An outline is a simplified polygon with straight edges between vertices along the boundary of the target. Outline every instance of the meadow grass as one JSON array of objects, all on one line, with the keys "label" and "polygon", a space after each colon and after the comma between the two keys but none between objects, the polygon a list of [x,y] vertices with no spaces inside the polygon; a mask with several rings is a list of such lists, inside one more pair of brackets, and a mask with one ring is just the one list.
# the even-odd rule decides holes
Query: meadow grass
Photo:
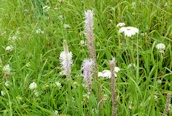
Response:
[{"label": "meadow grass", "polygon": [[[59,115],[63,116],[67,115],[76,116],[97,116],[101,115],[110,116],[112,108],[111,103],[110,79],[99,78],[98,82],[102,89],[102,97],[104,98],[101,102],[103,105],[103,110],[99,111],[99,102],[96,93],[97,87],[95,82],[92,82],[92,93],[88,97],[87,91],[84,85],[81,68],[82,63],[84,59],[89,58],[88,49],[86,45],[85,46],[80,44],[81,39],[87,41],[83,33],[84,29],[84,12],[87,10],[94,10],[94,32],[98,71],[101,71],[106,69],[110,70],[109,61],[115,57],[117,66],[121,69],[116,79],[116,90],[118,95],[117,104],[118,116],[161,116],[165,106],[167,93],[171,93],[172,87],[172,49],[171,45],[172,41],[172,2],[169,0],[146,0],[142,1],[134,0],[127,0],[123,1],[117,0],[93,0],[91,1],[85,0],[2,0],[0,2],[0,89],[1,93],[0,100],[0,115],[5,116],[52,116]],[[68,46],[73,55],[73,63],[71,71],[71,79],[69,83],[65,76],[59,73],[62,71],[59,59],[60,54],[63,50],[63,39],[67,40]],[[120,22],[125,22],[127,26],[133,26],[139,28],[139,34],[135,35],[130,38],[125,37],[122,33],[118,33],[119,28],[115,26]],[[163,54],[156,49],[157,43],[164,43],[166,48]],[[34,81],[37,85],[37,89],[31,90],[28,86]],[[8,72],[4,72],[4,66],[9,64],[11,70]],[[69,84],[71,87],[71,92],[72,100],[68,97]],[[13,51],[5,50],[6,46],[13,46]],[[172,108],[170,107],[168,116],[172,115]],[[128,65],[132,63],[136,65],[128,68]],[[61,86],[57,86],[55,82],[61,83]],[[71,104],[68,103],[70,99]]]}]

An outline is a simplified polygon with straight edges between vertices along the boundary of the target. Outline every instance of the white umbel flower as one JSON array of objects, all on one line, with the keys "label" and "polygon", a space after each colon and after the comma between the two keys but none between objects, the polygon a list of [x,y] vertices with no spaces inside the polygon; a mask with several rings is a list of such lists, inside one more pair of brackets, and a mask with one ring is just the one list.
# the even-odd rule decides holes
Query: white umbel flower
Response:
[{"label": "white umbel flower", "polygon": [[156,45],[157,50],[161,53],[164,53],[166,47],[165,44],[161,43],[160,43]]},{"label": "white umbel flower", "polygon": [[130,63],[127,67],[127,68],[131,68],[134,67],[135,69],[136,65],[134,63]]},{"label": "white umbel flower", "polygon": [[10,74],[11,69],[9,64],[8,64],[4,66],[3,69],[4,73],[9,74]]},{"label": "white umbel flower", "polygon": [[55,110],[54,113],[55,116],[58,116],[58,110]]},{"label": "white umbel flower", "polygon": [[122,27],[119,29],[119,33],[124,33],[125,36],[130,37],[138,33],[139,33],[139,29],[138,28],[129,26],[130,27]]},{"label": "white umbel flower", "polygon": [[6,93],[3,91],[1,91],[1,95],[4,96],[5,96]]},{"label": "white umbel flower", "polygon": [[100,77],[104,77],[111,78],[111,71],[109,70],[105,70],[103,71],[98,73],[99,78]]},{"label": "white umbel flower", "polygon": [[43,6],[43,10],[46,12],[49,12],[47,11],[51,8],[48,6]]},{"label": "white umbel flower", "polygon": [[32,90],[37,88],[37,84],[34,82],[32,82],[29,86],[30,89]]},{"label": "white umbel flower", "polygon": [[125,26],[125,23],[123,22],[119,23],[115,26],[117,27],[121,27]]},{"label": "white umbel flower", "polygon": [[60,82],[55,82],[56,86],[59,88],[61,88],[62,87]]},{"label": "white umbel flower", "polygon": [[72,27],[68,24],[64,24],[63,27],[66,29],[68,29]]},{"label": "white umbel flower", "polygon": [[35,90],[34,93],[34,94],[37,98],[39,95],[38,91]]},{"label": "white umbel flower", "polygon": [[30,62],[28,62],[27,64],[26,62],[26,67],[30,67]]},{"label": "white umbel flower", "polygon": [[38,34],[44,34],[44,31],[40,30],[42,29],[37,29],[36,32]]},{"label": "white umbel flower", "polygon": [[63,16],[61,14],[60,16],[59,14],[58,19],[63,20]]},{"label": "white umbel flower", "polygon": [[10,82],[8,81],[6,81],[5,84],[6,87],[9,87],[10,86]]},{"label": "white umbel flower", "polygon": [[[98,77],[109,78],[111,78],[111,71],[109,70],[103,70],[102,72],[98,72]],[[117,77],[116,73],[115,76],[116,77]]]},{"label": "white umbel flower", "polygon": [[121,71],[120,70],[120,68],[118,67],[114,67],[114,71],[117,72]]},{"label": "white umbel flower", "polygon": [[4,50],[9,52],[13,51],[13,46],[11,44],[10,46],[8,46],[5,48],[6,49]]},{"label": "white umbel flower", "polygon": [[[109,70],[103,70],[102,72],[98,72],[98,77],[111,78],[111,71]],[[118,67],[114,67],[114,73],[116,78],[117,76],[117,74],[116,73],[120,71],[120,68]]]},{"label": "white umbel flower", "polygon": [[86,45],[86,41],[82,40],[81,39],[80,44],[81,46],[85,46]]}]

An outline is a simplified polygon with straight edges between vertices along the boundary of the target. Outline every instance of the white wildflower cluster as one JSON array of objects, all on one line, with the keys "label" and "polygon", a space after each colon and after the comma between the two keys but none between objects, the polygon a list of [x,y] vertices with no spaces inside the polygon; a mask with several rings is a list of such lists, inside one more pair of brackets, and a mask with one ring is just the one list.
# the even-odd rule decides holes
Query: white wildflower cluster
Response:
[{"label": "white wildflower cluster", "polygon": [[31,82],[29,86],[30,90],[33,90],[37,88],[37,84],[34,82],[32,82],[32,84]]},{"label": "white wildflower cluster", "polygon": [[129,104],[128,108],[131,110],[134,108],[134,105],[132,101],[130,101]]},{"label": "white wildflower cluster", "polygon": [[9,75],[11,73],[11,69],[9,64],[8,64],[3,67],[3,71],[5,75]]},{"label": "white wildflower cluster", "polygon": [[146,32],[144,33],[140,33],[140,35],[144,37],[148,35]]},{"label": "white wildflower cluster", "polygon": [[20,32],[18,30],[14,35],[9,37],[8,40],[10,41],[14,41],[20,38],[19,37]]},{"label": "white wildflower cluster", "polygon": [[24,9],[24,12],[28,12],[29,10],[28,9]]},{"label": "white wildflower cluster", "polygon": [[10,65],[8,64],[4,66],[3,69],[4,72],[9,72],[10,74],[11,68],[10,70]]},{"label": "white wildflower cluster", "polygon": [[97,114],[98,114],[99,110],[97,108],[93,108],[92,111],[92,113]]},{"label": "white wildflower cluster", "polygon": [[157,82],[159,84],[163,83],[162,82],[162,80],[158,79]]},{"label": "white wildflower cluster", "polygon": [[156,49],[161,53],[163,54],[165,51],[166,46],[165,45],[164,43],[160,43],[156,45]]},{"label": "white wildflower cluster", "polygon": [[8,38],[10,39],[7,39],[11,41],[12,40],[13,41],[17,39],[17,36],[15,35],[13,36]]},{"label": "white wildflower cluster", "polygon": [[1,93],[2,96],[5,96],[6,95],[5,91],[2,90]]},{"label": "white wildflower cluster", "polygon": [[43,6],[43,10],[44,12],[48,12],[50,8],[49,6]]},{"label": "white wildflower cluster", "polygon": [[[111,71],[109,70],[103,70],[102,72],[98,72],[98,77],[111,78]],[[120,71],[120,68],[118,67],[114,67],[114,73],[116,78],[117,76],[117,74],[116,73]]]},{"label": "white wildflower cluster", "polygon": [[36,34],[44,34],[44,31],[40,30],[42,29],[37,29],[36,32]]},{"label": "white wildflower cluster", "polygon": [[62,86],[60,82],[55,82],[56,86],[60,89]]},{"label": "white wildflower cluster", "polygon": [[77,82],[73,82],[73,87],[76,88],[79,84]]},{"label": "white wildflower cluster", "polygon": [[4,85],[7,87],[11,86],[10,85],[10,82],[8,81],[6,81]]},{"label": "white wildflower cluster", "polygon": [[129,69],[133,67],[134,68],[136,68],[136,65],[134,63],[130,63],[127,67]]},{"label": "white wildflower cluster", "polygon": [[116,27],[122,27],[126,25],[124,22],[121,22],[117,24]]},{"label": "white wildflower cluster", "polygon": [[60,71],[59,74],[61,75],[65,75],[64,71]]},{"label": "white wildflower cluster", "polygon": [[84,94],[83,97],[83,101],[86,102],[89,100],[89,94]]},{"label": "white wildflower cluster", "polygon": [[38,97],[39,96],[39,92],[36,90],[37,86],[38,85],[34,82],[32,82],[31,84],[30,82],[29,89],[33,91],[35,96]]},{"label": "white wildflower cluster", "polygon": [[12,45],[10,45],[6,47],[5,50],[5,51],[10,52],[14,50],[12,49],[14,49]]},{"label": "white wildflower cluster", "polygon": [[27,64],[24,66],[29,67],[30,67],[30,62],[27,62],[29,63],[25,63]]},{"label": "white wildflower cluster", "polygon": [[63,20],[64,19],[62,15],[59,15],[58,18],[59,20]]},{"label": "white wildflower cluster", "polygon": [[64,24],[63,27],[66,29],[68,29],[72,27],[68,24]]},{"label": "white wildflower cluster", "polygon": [[82,40],[81,39],[80,44],[81,46],[85,46],[87,43],[86,41]]},{"label": "white wildflower cluster", "polygon": [[54,113],[55,116],[59,116],[58,110],[55,110]]},{"label": "white wildflower cluster", "polygon": [[130,27],[122,27],[119,29],[119,33],[124,33],[125,36],[130,37],[138,33],[139,33],[139,32],[138,28],[129,26]]},{"label": "white wildflower cluster", "polygon": [[39,92],[36,90],[35,89],[34,94],[37,98],[39,96]]},{"label": "white wildflower cluster", "polygon": [[136,7],[136,2],[132,2],[132,7],[130,8],[135,9]]},{"label": "white wildflower cluster", "polygon": [[125,23],[121,22],[123,23],[119,23],[118,22],[117,27],[122,27],[119,29],[119,33],[125,33],[123,34],[127,37],[130,37],[134,35],[139,33],[139,29],[135,27],[130,27],[132,26],[125,27]]},{"label": "white wildflower cluster", "polygon": [[[109,70],[103,70],[102,72],[98,72],[98,77],[102,77],[111,78],[111,71]],[[117,76],[115,73],[115,78]]]}]

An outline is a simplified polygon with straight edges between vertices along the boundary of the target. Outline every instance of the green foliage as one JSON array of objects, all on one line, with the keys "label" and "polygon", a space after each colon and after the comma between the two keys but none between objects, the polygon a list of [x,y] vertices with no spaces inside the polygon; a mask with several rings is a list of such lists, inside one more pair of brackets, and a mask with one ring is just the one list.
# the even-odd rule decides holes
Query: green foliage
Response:
[{"label": "green foliage", "polygon": [[[109,60],[115,57],[117,61],[117,66],[122,69],[118,74],[116,87],[118,96],[118,116],[131,116],[135,115],[142,116],[161,116],[166,102],[166,93],[172,91],[172,64],[171,60],[172,56],[172,49],[171,44],[172,40],[172,2],[169,0],[156,0],[152,1],[148,0],[141,1],[135,0],[116,1],[112,0],[94,0],[90,1],[86,0],[1,0],[0,7],[0,89],[1,93],[0,100],[0,115],[7,116],[13,115],[34,116],[55,116],[54,111],[57,110],[60,116],[66,116],[70,115],[77,116],[88,116],[86,115],[98,116],[99,112],[98,108],[99,102],[95,91],[97,90],[95,81],[93,84],[93,92],[87,100],[83,79],[81,75],[81,65],[83,60],[89,57],[87,46],[80,46],[80,40],[86,41],[84,33],[84,12],[90,9],[94,11],[94,33],[98,67],[99,71],[109,69]],[[71,86],[72,106],[68,106],[69,84],[64,76],[60,74],[61,71],[59,59],[60,53],[63,49],[62,43],[65,38],[68,43],[69,49],[73,54],[73,64],[70,84]],[[111,115],[111,100],[110,83],[109,79],[100,79],[98,83],[103,87],[103,95],[108,95],[107,99],[102,101],[104,108],[104,115],[108,116]],[[119,34],[116,25],[120,22],[125,22],[127,26],[133,26],[139,28],[139,34],[127,39],[123,34]],[[156,48],[157,43],[163,43],[167,46],[164,54],[159,53]],[[3,67],[8,64],[11,66],[11,74],[4,74]],[[37,85],[36,90],[29,90],[29,84],[36,81]],[[6,51],[5,48],[10,45],[14,46],[12,51]],[[127,68],[130,63],[136,64],[136,67]],[[59,82],[62,84],[60,88],[54,83]],[[64,24],[70,25],[68,27],[64,28]],[[8,81],[9,85],[8,87],[4,84]],[[6,93],[2,96],[2,91]],[[34,93],[38,92],[38,96]],[[144,33],[143,37],[141,33]],[[172,108],[169,110],[172,112]]]}]

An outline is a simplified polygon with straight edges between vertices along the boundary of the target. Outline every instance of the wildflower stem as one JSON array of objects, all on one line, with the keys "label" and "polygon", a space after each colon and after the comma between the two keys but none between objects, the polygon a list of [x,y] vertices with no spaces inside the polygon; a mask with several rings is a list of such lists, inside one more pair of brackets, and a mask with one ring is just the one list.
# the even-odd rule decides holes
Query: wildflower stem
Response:
[{"label": "wildflower stem", "polygon": [[67,85],[68,91],[67,89],[68,94],[67,97],[68,95],[67,99],[68,105],[68,109],[71,109],[72,111],[72,116],[73,114],[73,106],[72,101],[73,103],[72,99],[71,80],[70,76],[71,70],[72,58],[72,54],[73,53],[69,52],[68,47],[66,40],[64,40],[63,43],[64,51],[60,54],[60,58],[62,66],[64,70],[64,72],[66,76],[67,81]]},{"label": "wildflower stem", "polygon": [[67,43],[65,39],[63,42],[63,44],[64,50],[67,55],[68,51],[69,53]]},{"label": "wildflower stem", "polygon": [[112,106],[112,116],[117,116],[117,105],[116,92],[116,81],[114,73],[114,70],[115,64],[113,60],[109,62],[111,63],[110,64],[111,76],[111,92]]},{"label": "wildflower stem", "polygon": [[85,24],[85,35],[87,39],[88,43],[89,56],[91,60],[92,59],[93,60],[92,71],[92,77],[95,77],[93,78],[96,83],[97,88],[96,93],[96,94],[98,97],[98,102],[99,100],[99,96],[98,92],[99,92],[98,75],[97,67],[96,56],[96,52],[94,42],[94,33],[93,28],[94,30],[93,25],[94,24],[93,17],[93,11],[91,10],[89,10],[85,12],[85,19],[86,17]]},{"label": "wildflower stem", "polygon": [[97,73],[96,58],[96,52],[94,44],[94,39],[93,24],[93,11],[89,10],[84,14],[86,15],[85,26],[85,34],[88,42],[88,46],[89,54],[90,59],[92,59],[94,63],[93,68],[93,76],[97,77]]},{"label": "wildflower stem", "polygon": [[169,106],[171,102],[171,93],[167,93],[167,95],[165,107],[163,113],[163,115],[161,116],[166,116],[167,115],[169,110]]},{"label": "wildflower stem", "polygon": [[80,84],[78,89],[79,93],[79,103],[78,101],[79,105],[78,103],[79,109],[79,114],[82,114],[84,112],[83,108],[83,104],[81,104],[81,103],[83,99],[83,86],[81,85],[82,81],[80,79]]},{"label": "wildflower stem", "polygon": [[100,86],[99,93],[100,98],[99,105],[99,109],[100,113],[99,114],[100,116],[104,116],[104,110],[103,106],[103,102],[102,98],[103,100],[102,93],[102,86]]},{"label": "wildflower stem", "polygon": [[137,70],[136,75],[137,81],[139,77],[139,47],[138,49],[139,44],[138,39],[138,34],[137,37],[137,68],[136,72]]},{"label": "wildflower stem", "polygon": [[92,114],[92,104],[91,93],[88,93],[89,97],[88,101],[89,103],[89,116],[93,115]]},{"label": "wildflower stem", "polygon": [[68,110],[69,112],[69,108],[72,112],[72,116],[74,114],[73,110],[74,112],[73,107],[73,103],[71,102],[73,102],[72,98],[71,85],[71,79],[69,78],[70,79],[67,78],[68,83],[67,87],[68,85],[68,99],[67,97],[68,103]]}]

